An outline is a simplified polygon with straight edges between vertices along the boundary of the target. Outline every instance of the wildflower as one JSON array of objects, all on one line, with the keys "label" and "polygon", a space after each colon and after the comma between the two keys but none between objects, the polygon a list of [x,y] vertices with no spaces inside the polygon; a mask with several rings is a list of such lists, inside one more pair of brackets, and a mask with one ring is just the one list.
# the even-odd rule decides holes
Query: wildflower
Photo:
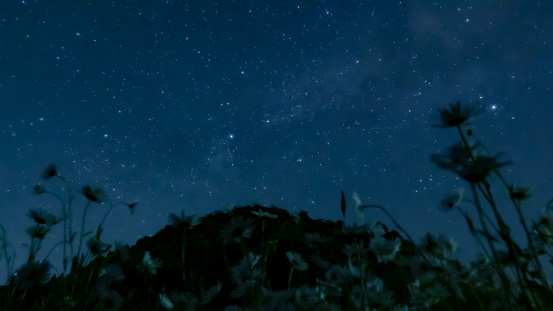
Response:
[{"label": "wildflower", "polygon": [[95,237],[91,238],[87,241],[87,245],[92,255],[96,256],[100,256],[106,253],[111,247],[111,245],[106,244],[102,242],[99,238]]},{"label": "wildflower", "polygon": [[338,265],[334,264],[325,273],[325,279],[329,284],[339,286],[345,279],[349,274],[346,269]]},{"label": "wildflower", "polygon": [[250,288],[251,288],[255,285],[255,281],[247,280],[241,283],[237,283],[236,287],[231,291],[230,296],[233,298],[237,298],[244,297]]},{"label": "wildflower", "polygon": [[44,193],[45,191],[44,187],[39,183],[37,183],[33,188],[35,194],[39,195]]},{"label": "wildflower", "polygon": [[450,295],[446,288],[441,284],[437,282],[429,283],[429,286],[424,289],[420,296],[422,297],[422,305],[424,309],[430,309],[437,304],[443,299]]},{"label": "wildflower", "polygon": [[38,224],[42,224],[50,226],[57,224],[59,221],[53,214],[43,209],[30,209],[29,212],[28,216],[32,219]]},{"label": "wildflower", "polygon": [[33,287],[42,284],[46,283],[49,279],[49,272],[51,265],[46,259],[41,262],[32,261],[26,264],[22,265],[12,277],[12,281],[16,284],[21,287]]},{"label": "wildflower", "polygon": [[437,235],[432,235],[428,232],[423,238],[421,248],[426,252],[440,259],[444,258],[455,253],[457,249],[458,245],[451,236],[441,234]]},{"label": "wildflower", "polygon": [[264,286],[262,289],[263,301],[265,301],[267,306],[266,306],[268,310],[282,310],[286,302],[294,295],[295,291],[292,289],[288,289],[276,291],[267,290]]},{"label": "wildflower", "polygon": [[553,245],[553,209],[549,206],[542,211],[542,215],[538,223],[534,224],[534,228],[532,232],[532,239],[535,246],[540,249],[544,250],[549,247]]},{"label": "wildflower", "polygon": [[439,249],[439,245],[438,244],[430,233],[427,233],[422,239],[422,244],[421,246],[424,251],[428,253],[433,254],[437,253]]},{"label": "wildflower", "polygon": [[307,213],[304,211],[296,211],[297,207],[294,207],[293,211],[289,213],[295,218],[293,219],[296,224],[299,224],[303,217],[307,216]]},{"label": "wildflower", "polygon": [[192,228],[201,223],[201,221],[194,215],[186,217],[185,216],[184,211],[181,210],[181,215],[179,216],[173,213],[170,213],[168,219],[169,217],[169,222],[172,226],[177,227],[181,225],[182,223],[188,229]]},{"label": "wildflower", "polygon": [[121,281],[124,279],[124,275],[119,265],[114,263],[112,263],[101,269],[98,274],[98,277],[101,278],[105,286],[108,287],[113,283]]},{"label": "wildflower", "polygon": [[147,271],[153,274],[156,274],[156,269],[160,267],[161,265],[161,261],[158,259],[156,259],[152,258],[149,251],[146,251],[143,258],[143,266],[146,267]]},{"label": "wildflower", "polygon": [[348,256],[348,258],[359,255],[363,257],[370,250],[364,247],[364,241],[362,240],[358,243],[354,243],[345,245],[343,250],[342,252]]},{"label": "wildflower", "polygon": [[113,290],[109,290],[100,298],[102,298],[103,306],[106,310],[119,310],[122,304],[122,299],[120,295],[117,291]]},{"label": "wildflower", "polygon": [[171,294],[173,301],[177,302],[181,302],[184,306],[183,310],[189,310],[191,311],[196,310],[196,307],[198,303],[198,299],[190,292],[186,291],[188,292],[181,293],[183,292],[175,293]]},{"label": "wildflower", "polygon": [[377,277],[372,277],[371,281],[367,282],[366,284],[367,288],[373,291],[378,294],[382,293],[382,292],[384,289],[384,284],[382,279]]},{"label": "wildflower", "polygon": [[308,266],[306,262],[302,260],[301,255],[297,253],[293,252],[286,252],[286,255],[288,259],[292,265],[293,268],[300,271],[303,271],[307,270]]},{"label": "wildflower", "polygon": [[400,238],[397,238],[392,241],[389,241],[382,238],[377,240],[371,240],[370,244],[370,248],[376,253],[378,262],[386,262],[393,261],[396,255],[399,251],[401,247],[401,242]]},{"label": "wildflower", "polygon": [[134,215],[134,207],[135,209],[138,204],[138,202],[134,202],[129,204],[124,203],[129,207],[131,214],[132,215]]},{"label": "wildflower", "polygon": [[473,105],[466,104],[462,106],[459,100],[454,104],[450,104],[450,109],[442,109],[438,108],[440,123],[433,126],[441,128],[458,127],[464,123],[470,118],[482,112],[482,109]]},{"label": "wildflower", "polygon": [[164,294],[161,294],[160,292],[159,296],[161,304],[165,309],[173,309],[173,304],[169,298]]},{"label": "wildflower", "polygon": [[385,230],[381,222],[375,222],[368,230],[369,236],[371,240],[376,238],[382,238],[385,233]]},{"label": "wildflower", "polygon": [[553,244],[553,233],[551,229],[551,226],[540,220],[540,223],[536,224],[534,229],[531,234],[532,242],[536,248],[544,250]]},{"label": "wildflower", "polygon": [[474,161],[468,163],[473,164],[466,167],[460,172],[460,176],[464,179],[472,183],[476,183],[481,182],[492,172],[496,171],[503,166],[513,163],[509,161],[500,163],[497,159],[503,154],[499,153],[494,156],[490,156],[482,155],[475,157]]},{"label": "wildflower", "polygon": [[106,200],[107,196],[104,191],[100,188],[97,188],[93,189],[89,186],[88,185],[82,187],[82,192],[85,197],[89,200],[93,202],[100,203],[104,202]]},{"label": "wildflower", "polygon": [[251,211],[251,213],[261,218],[267,218],[274,219],[278,218],[278,215],[272,214],[268,212],[259,210],[261,211]]},{"label": "wildflower", "polygon": [[483,154],[477,155],[473,155],[472,152],[481,145],[477,143],[472,146],[465,147],[462,142],[458,142],[452,146],[450,146],[446,152],[439,154],[433,154],[431,157],[431,162],[435,162],[438,167],[454,172],[467,181],[471,183],[477,183],[481,182],[492,172],[496,171],[503,166],[511,163],[510,161],[498,163],[498,158],[503,154],[499,153],[494,156],[490,156]]},{"label": "wildflower", "polygon": [[[352,277],[357,278],[361,278],[362,274],[362,271],[364,271],[365,265],[363,262],[357,262],[357,264],[359,265],[354,265],[352,261],[352,257],[348,258],[348,265],[349,275]],[[357,261],[357,257],[355,257],[353,258]],[[362,267],[358,266],[361,265]]]},{"label": "wildflower", "polygon": [[129,246],[127,245],[123,245],[120,241],[116,241],[115,240],[114,245],[115,250],[114,250],[118,257],[125,261],[126,260],[128,259],[128,252]]},{"label": "wildflower", "polygon": [[243,258],[238,265],[232,267],[233,273],[234,276],[238,277],[234,279],[237,283],[243,281],[244,277],[248,278],[253,279],[260,275],[261,270],[257,271],[256,267],[261,257],[260,255],[256,255],[250,252],[248,255]]},{"label": "wildflower", "polygon": [[318,294],[316,290],[306,285],[303,285],[298,288],[297,288],[294,296],[296,304],[301,308],[299,309],[308,310],[312,310],[313,306],[318,302]]},{"label": "wildflower", "polygon": [[471,160],[471,150],[478,148],[480,143],[475,143],[471,144],[468,148],[464,146],[463,142],[460,141],[449,147],[448,147],[446,151],[442,153],[436,153],[431,155],[431,162],[434,162],[440,168],[452,171],[457,172],[459,166],[464,165]]},{"label": "wildflower", "polygon": [[41,240],[45,238],[45,236],[48,232],[49,231],[49,227],[45,225],[37,224],[36,225],[29,227],[26,231],[33,239],[37,239]]},{"label": "wildflower", "polygon": [[202,303],[204,306],[212,302],[215,297],[216,296],[221,292],[222,288],[222,283],[220,282],[218,282],[209,289],[208,291],[204,292],[201,293],[202,297]]},{"label": "wildflower", "polygon": [[57,175],[57,172],[56,165],[52,163],[53,164],[49,164],[47,168],[43,171],[42,177],[47,180]]},{"label": "wildflower", "polygon": [[514,201],[519,202],[523,200],[525,200],[531,197],[530,191],[529,187],[522,187],[513,185],[509,185],[508,188],[508,194],[510,199]]},{"label": "wildflower", "polygon": [[310,261],[314,263],[316,266],[325,270],[326,270],[329,268],[330,264],[328,261],[322,259],[319,254],[316,254],[312,256]]},{"label": "wildflower", "polygon": [[261,269],[257,268],[257,264],[258,264],[261,257],[260,255],[256,255],[250,252],[247,256],[244,257],[238,265],[231,267],[231,275],[232,279],[238,286],[232,291],[231,296],[235,298],[241,297],[252,287],[256,284],[261,282],[265,274]]},{"label": "wildflower", "polygon": [[462,202],[463,198],[464,189],[460,188],[456,188],[452,193],[448,194],[440,201],[439,205],[443,211],[448,211],[452,209],[457,206],[460,206],[461,202]]},{"label": "wildflower", "polygon": [[356,285],[352,287],[350,295],[351,300],[355,306],[357,310],[362,310],[364,306],[368,305],[368,301],[367,296],[363,295],[363,290],[360,285]]},{"label": "wildflower", "polygon": [[380,247],[378,246],[387,243],[385,238],[384,237],[385,231],[382,224],[383,223],[377,222],[376,223],[372,225],[368,231],[370,239],[369,244],[369,248],[372,249]]},{"label": "wildflower", "polygon": [[250,219],[244,220],[242,216],[237,217],[232,217],[229,223],[223,228],[221,232],[221,236],[227,244],[230,240],[234,243],[239,243],[243,239],[250,238],[252,233],[253,228],[252,223],[254,222]]}]

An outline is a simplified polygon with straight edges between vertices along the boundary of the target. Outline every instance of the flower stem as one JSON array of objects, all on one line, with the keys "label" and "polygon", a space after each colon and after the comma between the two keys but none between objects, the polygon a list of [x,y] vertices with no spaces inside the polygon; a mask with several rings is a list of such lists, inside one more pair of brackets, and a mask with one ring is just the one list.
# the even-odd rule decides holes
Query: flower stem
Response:
[{"label": "flower stem", "polygon": [[82,242],[84,234],[84,229],[86,217],[86,214],[91,202],[89,201],[88,200],[84,210],[82,218],[81,227],[81,229],[79,241],[79,246],[77,254],[77,257],[80,257],[81,248],[82,246]]}]

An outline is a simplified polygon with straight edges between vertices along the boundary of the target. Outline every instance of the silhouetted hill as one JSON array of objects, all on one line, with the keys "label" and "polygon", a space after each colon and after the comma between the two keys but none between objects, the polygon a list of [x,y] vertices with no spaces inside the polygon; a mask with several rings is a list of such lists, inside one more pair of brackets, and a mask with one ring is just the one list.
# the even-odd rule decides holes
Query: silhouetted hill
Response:
[{"label": "silhouetted hill", "polygon": [[[238,267],[250,255],[250,265],[246,270],[256,270],[259,275],[254,276],[264,290],[275,292],[288,290],[305,285],[315,287],[328,277],[326,273],[333,265],[348,267],[348,257],[344,252],[345,245],[359,245],[371,273],[382,279],[385,284],[393,288],[397,303],[407,303],[409,295],[407,285],[413,281],[408,269],[391,262],[378,262],[376,256],[367,249],[371,239],[367,227],[345,228],[343,221],[312,220],[304,211],[295,216],[280,208],[255,205],[235,208],[227,212],[218,211],[200,218],[200,223],[195,225],[192,217],[175,218],[174,224],[168,225],[153,236],[140,239],[133,247],[119,246],[105,255],[95,258],[87,267],[75,269],[68,275],[55,278],[43,285],[25,284],[3,286],[0,297],[2,304],[21,310],[29,310],[43,305],[63,309],[72,303],[71,310],[119,307],[123,310],[145,310],[146,306],[159,307],[160,302],[157,298],[160,293],[168,295],[174,303],[185,303],[193,297],[197,300],[198,309],[223,309],[226,305],[243,305],[243,298],[236,298],[240,293],[233,293],[240,281],[236,280]],[[296,269],[291,277],[292,264],[286,252],[301,254],[301,259],[308,265],[304,272]],[[402,243],[401,253],[413,255],[414,251],[395,231],[389,232],[386,228],[385,240],[401,239]],[[160,262],[154,273],[149,272],[145,252],[150,252],[151,260]],[[222,290],[207,302],[206,293],[219,282]],[[249,288],[244,295],[262,295],[260,290],[249,292]],[[13,289],[16,293],[11,299],[9,295]],[[24,298],[20,301],[14,301],[23,294]],[[66,297],[73,290],[73,298]],[[351,260],[359,261],[353,255]]]}]

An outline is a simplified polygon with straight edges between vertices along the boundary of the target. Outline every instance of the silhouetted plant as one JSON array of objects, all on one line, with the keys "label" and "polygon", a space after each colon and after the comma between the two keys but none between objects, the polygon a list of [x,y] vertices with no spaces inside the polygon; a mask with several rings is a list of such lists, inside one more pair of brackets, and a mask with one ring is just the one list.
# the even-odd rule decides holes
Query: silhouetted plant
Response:
[{"label": "silhouetted plant", "polygon": [[[13,266],[14,262],[13,261],[16,255],[15,249],[13,247],[8,240],[6,235],[6,231],[3,225],[0,224],[0,228],[1,232],[0,237],[0,259],[4,260],[6,264],[7,280],[9,281],[11,273],[12,270],[13,272]],[[11,249],[11,255],[9,250],[8,249],[9,246]]]},{"label": "silhouetted plant", "polygon": [[439,116],[439,123],[433,125],[436,127],[443,128],[448,128],[453,127],[457,128],[466,123],[470,118],[479,114],[483,111],[481,108],[473,104],[467,104],[461,105],[460,100],[455,103],[451,103],[449,109],[445,108],[438,108]]},{"label": "silhouetted plant", "polygon": [[184,282],[186,279],[186,260],[185,262],[186,256],[186,237],[187,231],[191,229],[202,222],[195,215],[189,216],[185,216],[184,211],[181,210],[181,215],[179,216],[171,212],[168,217],[169,218],[169,222],[172,226],[177,227],[182,227],[181,252],[181,262],[182,278]]},{"label": "silhouetted plant", "polygon": [[71,204],[74,198],[73,194],[71,192],[71,188],[69,184],[63,176],[59,175],[56,165],[52,163],[48,165],[42,174],[42,178],[48,181],[54,178],[58,178],[63,183],[66,190],[65,199],[60,194],[47,190],[42,184],[38,183],[33,187],[34,193],[38,195],[47,194],[53,195],[60,203],[62,210],[60,218],[63,222],[63,270],[66,274],[68,266],[68,262],[67,246],[70,245],[70,254],[69,258],[73,257],[73,242],[74,235],[72,231],[72,217]]},{"label": "silhouetted plant", "polygon": [[[472,117],[482,111],[473,105],[462,105],[458,102],[450,105],[450,109],[438,109],[441,123],[436,126],[443,128],[457,128],[461,140],[442,153],[436,153],[431,156],[431,160],[439,167],[453,172],[470,184],[473,198],[472,202],[476,209],[483,230],[475,229],[473,221],[468,218],[467,213],[463,213],[471,232],[475,237],[482,236],[488,241],[488,246],[493,254],[496,270],[502,281],[506,297],[506,307],[510,308],[515,303],[510,283],[504,269],[505,264],[514,267],[518,283],[522,288],[522,295],[531,302],[533,308],[543,307],[544,302],[539,299],[532,288],[534,285],[529,282],[539,281],[551,296],[551,290],[536,252],[525,220],[520,208],[520,203],[529,196],[527,189],[516,187],[506,182],[499,169],[512,162],[499,162],[498,158],[503,154],[499,153],[490,157],[480,141],[468,141],[461,126]],[[509,198],[513,203],[527,237],[529,252],[522,252],[521,248],[512,240],[509,227],[505,222],[498,209],[491,190],[489,178],[492,173],[500,177],[509,194]],[[504,262],[494,244],[498,240],[493,238],[496,233],[508,249],[508,260]],[[484,210],[481,198],[488,203],[492,210],[495,222],[491,221]],[[531,274],[527,264],[523,263],[523,258],[528,258],[532,260],[536,268],[537,273]],[[489,230],[489,225],[493,227],[495,234]],[[467,135],[472,137],[472,130]]]},{"label": "silhouetted plant", "polygon": [[[28,215],[35,223],[26,230],[31,238],[28,262],[11,275],[15,252],[7,241],[4,227],[0,226],[0,258],[5,260],[10,282],[0,289],[0,305],[16,310],[55,308],[63,310],[150,309],[223,310],[376,310],[435,309],[440,310],[479,309],[508,309],[514,306],[531,309],[548,309],[553,294],[540,262],[540,256],[547,256],[553,265],[553,200],[547,204],[538,221],[528,226],[521,211],[522,205],[531,195],[529,188],[508,183],[501,174],[501,169],[511,162],[499,160],[501,154],[490,156],[482,143],[475,140],[471,130],[464,132],[463,127],[482,110],[477,105],[462,105],[459,101],[445,109],[438,109],[439,128],[457,128],[462,140],[443,151],[432,155],[431,159],[438,167],[455,173],[471,187],[468,197],[461,188],[439,200],[439,209],[459,211],[483,252],[466,268],[454,259],[456,244],[452,237],[428,233],[417,244],[383,206],[363,203],[357,194],[353,193],[356,209],[361,216],[369,209],[378,209],[385,213],[407,240],[396,231],[391,231],[381,222],[347,227],[345,223],[310,219],[304,211],[294,215],[274,207],[251,206],[237,207],[225,213],[218,211],[199,219],[193,216],[169,214],[169,225],[154,236],[141,239],[132,247],[117,245],[113,249],[101,239],[104,223],[115,206],[127,206],[132,214],[137,203],[109,202],[102,188],[82,187],[81,193],[86,199],[80,231],[72,232],[71,205],[74,198],[69,185],[52,163],[41,173],[45,182],[60,179],[66,192],[65,196],[54,193],[38,182],[33,189],[36,195],[51,194],[60,201],[62,212],[59,217],[43,209],[31,209]],[[510,227],[503,220],[490,186],[492,175],[500,179],[518,215],[528,241],[527,248],[521,247],[511,239]],[[37,260],[37,253],[52,227],[63,221],[63,241],[55,244],[42,262]],[[109,207],[95,232],[85,232],[85,220],[89,205],[109,203]],[[47,259],[52,251],[61,244],[64,246],[64,270],[62,275],[49,281],[51,266]],[[347,200],[341,191],[340,210],[345,218]],[[474,206],[477,222],[463,209],[465,205]],[[78,252],[72,252],[76,233],[80,233]],[[66,258],[72,259],[71,272],[66,275]],[[81,253],[83,240],[87,235],[87,251]]]}]

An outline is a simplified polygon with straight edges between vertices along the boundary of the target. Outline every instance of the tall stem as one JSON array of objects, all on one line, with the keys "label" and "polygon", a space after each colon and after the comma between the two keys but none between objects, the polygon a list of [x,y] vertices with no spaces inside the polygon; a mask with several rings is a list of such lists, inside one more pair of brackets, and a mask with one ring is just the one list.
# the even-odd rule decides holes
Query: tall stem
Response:
[{"label": "tall stem", "polygon": [[81,229],[79,241],[79,246],[77,254],[77,258],[81,257],[80,256],[81,249],[82,245],[82,241],[84,234],[84,227],[86,218],[86,214],[88,209],[91,202],[89,201],[88,200],[84,210],[82,218],[81,227]]},{"label": "tall stem", "polygon": [[[513,199],[511,199],[516,210],[519,216],[520,222],[524,230],[528,242],[528,246],[530,250],[532,258],[534,262],[537,267],[541,277],[543,285],[544,285],[549,289],[551,288],[539,259],[530,234],[523,214],[521,210],[520,201]],[[512,189],[510,185],[506,181],[500,172],[496,172],[506,188],[510,191],[508,192],[511,193]]]},{"label": "tall stem", "polygon": [[497,251],[493,245],[493,241],[491,240],[491,236],[487,227],[484,217],[484,213],[482,209],[476,188],[474,183],[470,183],[474,199],[475,206],[477,210],[480,221],[484,231],[485,231],[486,235],[485,235],[494,258],[494,266],[498,274],[502,281],[507,299],[508,304],[510,309],[512,301],[511,296],[511,287],[508,279],[505,274],[505,272],[502,265],[498,259]]}]

